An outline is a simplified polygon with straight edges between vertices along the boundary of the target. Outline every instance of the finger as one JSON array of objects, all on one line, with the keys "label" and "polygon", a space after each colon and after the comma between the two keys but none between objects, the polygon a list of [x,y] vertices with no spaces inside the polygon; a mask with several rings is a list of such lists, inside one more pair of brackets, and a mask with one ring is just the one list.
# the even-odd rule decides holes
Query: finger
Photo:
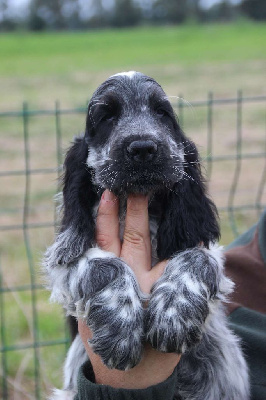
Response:
[{"label": "finger", "polygon": [[125,227],[121,255],[129,265],[133,269],[135,273],[138,271],[150,270],[151,266],[151,249],[149,225],[148,206],[148,200],[147,196],[141,195],[129,195],[127,203],[127,210],[125,222]]},{"label": "finger", "polygon": [[113,193],[106,189],[103,194],[99,205],[96,223],[96,239],[98,246],[103,250],[113,252],[116,256],[120,256],[121,244],[119,234],[119,202],[117,197]]},{"label": "finger", "polygon": [[167,264],[167,261],[162,261],[160,262],[154,266],[148,271],[141,272],[141,275],[137,275],[137,278],[142,292],[147,294],[151,293],[152,288],[154,285],[162,275],[164,272],[165,268]]},{"label": "finger", "polygon": [[168,261],[165,260],[158,263],[154,266],[152,268],[148,273],[148,276],[146,277],[145,284],[145,293],[150,293],[152,288],[154,285],[163,274]]}]

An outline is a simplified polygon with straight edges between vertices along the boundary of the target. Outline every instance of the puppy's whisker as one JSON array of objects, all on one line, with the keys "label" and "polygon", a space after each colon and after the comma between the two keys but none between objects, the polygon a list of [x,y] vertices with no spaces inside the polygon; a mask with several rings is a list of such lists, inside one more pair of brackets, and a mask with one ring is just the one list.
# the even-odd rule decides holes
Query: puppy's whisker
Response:
[{"label": "puppy's whisker", "polygon": [[188,106],[193,107],[191,103],[187,100],[179,96],[169,95],[171,96],[167,96],[168,100],[170,98],[178,99],[180,100],[187,105],[190,105]]},{"label": "puppy's whisker", "polygon": [[183,161],[182,164],[185,165],[197,164],[201,164],[201,162],[199,161]]},{"label": "puppy's whisker", "polygon": [[197,184],[199,183],[187,173],[184,171],[183,170],[183,175],[184,175],[190,180],[191,180]]}]

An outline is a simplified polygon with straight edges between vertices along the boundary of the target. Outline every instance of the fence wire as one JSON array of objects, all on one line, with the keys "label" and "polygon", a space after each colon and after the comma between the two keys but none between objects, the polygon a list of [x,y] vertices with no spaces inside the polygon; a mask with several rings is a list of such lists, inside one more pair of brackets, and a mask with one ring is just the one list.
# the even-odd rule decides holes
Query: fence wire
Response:
[{"label": "fence wire", "polygon": [[[53,239],[55,225],[55,206],[52,202],[53,195],[58,191],[57,179],[61,172],[64,152],[73,136],[83,130],[86,108],[62,109],[57,101],[53,110],[31,110],[25,102],[20,111],[0,112],[1,135],[0,150],[0,188],[2,192],[0,207],[0,231],[3,238],[0,253],[0,338],[1,378],[0,399],[42,399],[53,385],[59,386],[61,381],[62,365],[69,341],[63,313],[60,308],[48,304],[48,294],[45,290],[40,272],[40,262],[41,254]],[[225,245],[257,220],[258,216],[266,206],[265,182],[266,178],[266,96],[245,97],[240,90],[235,98],[214,99],[213,93],[209,93],[206,100],[187,103],[179,95],[173,104],[183,129],[200,147],[211,194],[217,205],[221,216],[222,238]]]}]

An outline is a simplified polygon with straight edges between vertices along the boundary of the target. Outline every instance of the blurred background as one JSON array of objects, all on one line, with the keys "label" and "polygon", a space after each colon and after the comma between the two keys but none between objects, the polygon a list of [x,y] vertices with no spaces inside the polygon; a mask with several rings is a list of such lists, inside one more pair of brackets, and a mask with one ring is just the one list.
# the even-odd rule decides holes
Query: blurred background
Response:
[{"label": "blurred background", "polygon": [[162,86],[172,103],[183,129],[198,145],[210,193],[219,209],[222,232],[221,243],[226,245],[256,222],[266,203],[266,0],[86,0],[0,0],[0,247],[0,399],[42,399],[49,393],[52,386],[60,387],[62,379],[62,365],[69,343],[63,312],[59,306],[49,303],[49,294],[43,287],[40,264],[43,251],[52,242],[56,228],[54,195],[58,192],[58,178],[61,174],[64,155],[74,135],[82,133],[85,125],[86,105],[96,87],[109,76],[120,71],[137,70],[155,78]]}]

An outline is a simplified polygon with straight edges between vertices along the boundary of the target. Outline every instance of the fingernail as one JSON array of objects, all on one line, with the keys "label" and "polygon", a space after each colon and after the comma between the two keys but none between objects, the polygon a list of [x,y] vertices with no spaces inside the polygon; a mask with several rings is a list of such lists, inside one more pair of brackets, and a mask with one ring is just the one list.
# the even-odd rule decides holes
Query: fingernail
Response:
[{"label": "fingernail", "polygon": [[115,195],[110,191],[109,190],[105,190],[102,195],[102,199],[107,202],[114,202],[116,199]]}]

